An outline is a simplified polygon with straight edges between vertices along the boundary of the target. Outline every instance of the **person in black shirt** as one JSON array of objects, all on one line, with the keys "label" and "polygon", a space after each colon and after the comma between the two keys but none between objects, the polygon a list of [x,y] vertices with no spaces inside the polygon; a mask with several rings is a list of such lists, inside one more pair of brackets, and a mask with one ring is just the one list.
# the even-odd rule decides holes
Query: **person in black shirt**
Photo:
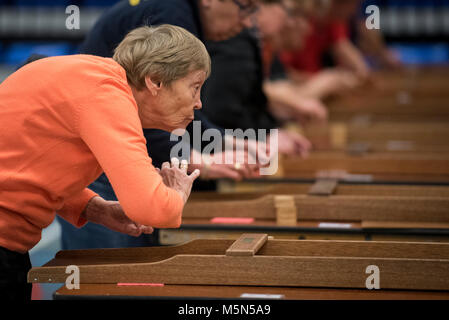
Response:
[{"label": "person in black shirt", "polygon": [[240,128],[244,130],[249,128],[272,129],[277,127],[278,123],[267,110],[267,99],[262,90],[263,80],[262,60],[257,36],[253,34],[254,30],[246,29],[234,38],[219,42],[206,41],[206,47],[211,56],[214,75],[209,78],[202,91],[202,102],[209,107],[203,110],[204,114],[210,119],[221,126],[227,128]]}]

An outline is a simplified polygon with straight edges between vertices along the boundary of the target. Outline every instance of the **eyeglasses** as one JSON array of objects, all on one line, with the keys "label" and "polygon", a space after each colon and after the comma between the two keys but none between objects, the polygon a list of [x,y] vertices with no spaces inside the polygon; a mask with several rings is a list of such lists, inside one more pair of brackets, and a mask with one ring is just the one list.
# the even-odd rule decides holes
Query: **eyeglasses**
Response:
[{"label": "eyeglasses", "polygon": [[259,10],[259,6],[253,1],[247,1],[249,2],[245,4],[238,0],[232,0],[238,7],[240,12],[240,16],[243,18],[247,17],[255,13]]}]

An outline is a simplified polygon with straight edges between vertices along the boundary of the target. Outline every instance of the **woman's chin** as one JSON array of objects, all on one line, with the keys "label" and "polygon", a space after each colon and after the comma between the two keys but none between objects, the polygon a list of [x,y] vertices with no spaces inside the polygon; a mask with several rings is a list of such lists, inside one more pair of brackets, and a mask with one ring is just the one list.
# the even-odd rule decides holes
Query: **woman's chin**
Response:
[{"label": "woman's chin", "polygon": [[191,119],[187,119],[186,121],[176,124],[163,126],[165,127],[163,128],[159,128],[163,130],[174,134],[180,136],[184,135],[185,134],[187,126],[193,121]]}]

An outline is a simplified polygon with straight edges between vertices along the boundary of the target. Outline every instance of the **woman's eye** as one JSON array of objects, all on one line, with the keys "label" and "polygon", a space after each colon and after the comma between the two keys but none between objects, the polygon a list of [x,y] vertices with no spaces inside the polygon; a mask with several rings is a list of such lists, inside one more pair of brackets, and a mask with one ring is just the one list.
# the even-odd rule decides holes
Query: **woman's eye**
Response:
[{"label": "woman's eye", "polygon": [[194,91],[195,95],[196,95],[199,89],[199,86],[195,86],[197,87],[194,87]]}]

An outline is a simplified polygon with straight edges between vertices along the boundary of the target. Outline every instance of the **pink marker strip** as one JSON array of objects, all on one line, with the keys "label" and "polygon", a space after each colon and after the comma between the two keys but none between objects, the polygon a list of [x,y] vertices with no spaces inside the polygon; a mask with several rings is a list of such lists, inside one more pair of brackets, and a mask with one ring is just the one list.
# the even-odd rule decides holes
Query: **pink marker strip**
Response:
[{"label": "pink marker strip", "polygon": [[117,286],[145,286],[158,287],[162,287],[165,285],[162,283],[117,283]]},{"label": "pink marker strip", "polygon": [[211,223],[224,224],[249,224],[254,223],[255,218],[243,218],[225,217],[215,217],[210,220]]}]

